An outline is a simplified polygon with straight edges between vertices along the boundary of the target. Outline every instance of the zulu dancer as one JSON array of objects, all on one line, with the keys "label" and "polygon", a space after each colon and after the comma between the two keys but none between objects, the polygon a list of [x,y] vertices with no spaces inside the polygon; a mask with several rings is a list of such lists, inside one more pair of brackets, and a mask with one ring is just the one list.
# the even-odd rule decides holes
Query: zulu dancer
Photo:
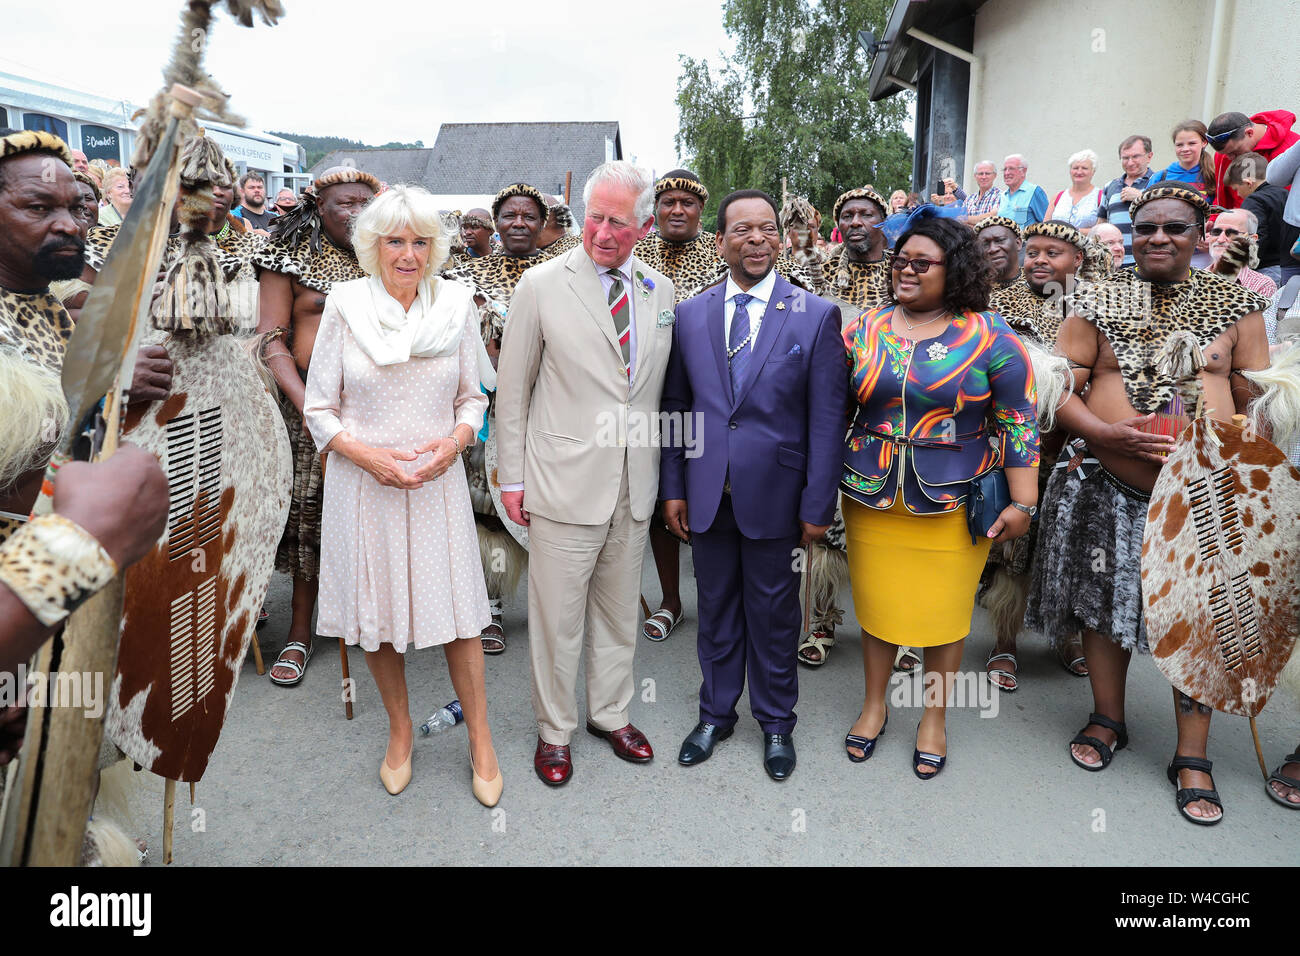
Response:
[{"label": "zulu dancer", "polygon": [[[1201,194],[1179,183],[1147,188],[1132,205],[1134,269],[1117,272],[1098,284],[1091,319],[1072,313],[1061,326],[1057,346],[1074,368],[1074,391],[1057,414],[1062,426],[1076,437],[1066,446],[1048,482],[1040,544],[1035,553],[1025,626],[1051,636],[1081,631],[1094,698],[1093,714],[1071,744],[1071,760],[1085,770],[1102,771],[1128,742],[1124,705],[1125,678],[1133,649],[1148,652],[1141,583],[1141,549],[1151,492],[1164,460],[1187,422],[1171,376],[1157,367],[1157,359],[1173,336],[1190,333],[1207,363],[1200,376],[1205,403],[1214,418],[1228,422],[1234,411],[1245,412],[1254,390],[1243,372],[1265,368],[1270,363],[1262,311],[1267,302],[1239,286],[1190,266],[1209,209]],[[1210,825],[1222,818],[1222,807],[1205,759],[1211,709],[1174,691],[1178,751],[1169,773],[1179,789],[1179,811],[1192,822]]]},{"label": "zulu dancer", "polygon": [[292,615],[286,644],[269,673],[272,683],[290,686],[300,682],[313,649],[311,621],[317,595],[323,486],[321,457],[303,423],[302,410],[308,367],[326,296],[334,283],[364,277],[351,246],[351,225],[366,203],[380,191],[378,179],[352,166],[336,166],[325,171],[292,211],[272,221],[272,235],[252,260],[259,273],[259,353],[282,393],[281,410],[288,430],[293,458],[293,486],[289,517],[276,553],[276,570],[293,576]]},{"label": "zulu dancer", "polygon": [[[458,268],[445,271],[444,276],[474,288],[480,311],[482,341],[493,366],[498,358],[502,333],[516,286],[526,270],[552,257],[537,248],[549,212],[544,196],[531,185],[516,182],[499,191],[490,210],[501,238],[501,248],[489,254],[465,260]],[[498,515],[489,484],[485,442],[476,442],[464,452],[492,618],[481,635],[484,654],[503,654],[506,644],[503,623],[503,600],[506,593],[513,593],[526,562],[526,552]],[[487,432],[495,427],[495,409],[492,405],[487,416]],[[558,239],[552,245],[562,244],[565,240]]]},{"label": "zulu dancer", "polygon": [[[887,201],[870,184],[841,193],[832,207],[832,217],[845,242],[811,271],[819,293],[838,303],[845,324],[856,319],[862,311],[890,303],[890,270],[886,255],[886,237],[880,226],[886,217]],[[835,641],[835,627],[843,621],[844,611],[836,605],[836,595],[849,579],[843,520],[838,508],[833,523],[825,538],[810,545],[807,566],[809,632],[797,651],[800,662],[815,667],[824,664]],[[908,648],[900,648],[896,661],[896,670],[911,671],[919,661]]]},{"label": "zulu dancer", "polygon": [[[1009,238],[1014,234],[1017,246],[1023,237],[1025,252],[1023,274],[1013,280],[1001,282],[990,298],[990,308],[1000,314],[1017,333],[1051,351],[1061,324],[1074,301],[1079,274],[1085,260],[1086,236],[1069,223],[1054,221],[1032,224],[1021,231],[1010,220],[995,218],[982,221],[979,233],[986,255],[1000,278],[1006,277],[1017,260]],[[1029,584],[1028,575],[1039,526],[1036,522],[1025,536],[990,550],[980,595],[990,614],[996,644],[985,665],[991,682],[1002,691],[1015,692],[1019,683],[1016,639],[1022,625]],[[1087,677],[1087,668],[1078,634],[1052,636],[1061,664],[1075,676]],[[1062,437],[1058,432],[1043,429],[1043,448],[1050,461],[1059,451]],[[1039,499],[1042,503],[1049,469],[1039,470]],[[1052,394],[1049,402],[1054,409],[1057,396]]]}]

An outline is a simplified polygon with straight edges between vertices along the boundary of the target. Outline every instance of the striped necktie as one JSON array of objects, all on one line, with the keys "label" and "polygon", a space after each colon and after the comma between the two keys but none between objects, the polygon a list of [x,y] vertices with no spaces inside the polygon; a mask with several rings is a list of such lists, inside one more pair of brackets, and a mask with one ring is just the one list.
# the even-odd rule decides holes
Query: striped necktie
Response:
[{"label": "striped necktie", "polygon": [[744,379],[744,373],[750,357],[750,322],[747,306],[754,296],[744,293],[738,293],[733,297],[734,309],[728,341],[728,349],[730,372],[733,394],[738,392]]},{"label": "striped necktie", "polygon": [[614,322],[614,326],[619,342],[627,376],[631,380],[632,372],[630,358],[630,307],[629,298],[619,270],[611,268],[605,271],[613,280],[608,295],[608,303]]}]

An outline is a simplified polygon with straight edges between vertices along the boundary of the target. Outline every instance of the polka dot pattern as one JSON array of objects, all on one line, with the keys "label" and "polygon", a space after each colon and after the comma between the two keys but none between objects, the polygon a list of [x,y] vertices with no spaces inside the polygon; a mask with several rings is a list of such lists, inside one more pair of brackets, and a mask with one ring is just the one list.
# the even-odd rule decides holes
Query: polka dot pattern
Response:
[{"label": "polka dot pattern", "polygon": [[[413,491],[384,486],[339,453],[331,453],[326,463],[317,632],[373,652],[386,642],[400,652],[478,636],[491,619],[463,458],[457,455],[447,473]],[[437,437],[450,435],[456,424],[466,423],[477,433],[488,403],[479,386],[475,321],[468,320],[456,355],[421,358],[390,366],[377,366],[356,342],[337,309],[326,308],[313,352],[306,401],[308,425],[318,438],[342,429],[369,446],[412,451]],[[431,452],[401,465],[411,473],[432,459]]]}]

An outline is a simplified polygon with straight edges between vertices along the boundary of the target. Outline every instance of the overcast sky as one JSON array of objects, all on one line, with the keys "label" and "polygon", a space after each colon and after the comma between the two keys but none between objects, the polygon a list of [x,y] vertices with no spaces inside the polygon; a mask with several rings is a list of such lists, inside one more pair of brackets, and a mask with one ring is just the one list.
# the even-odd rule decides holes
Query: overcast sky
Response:
[{"label": "overcast sky", "polygon": [[[676,166],[678,53],[716,60],[731,45],[722,28],[718,0],[665,0],[643,7],[599,0],[471,0],[418,7],[407,0],[285,0],[286,14],[275,27],[242,28],[220,11],[205,65],[232,96],[232,106],[255,128],[347,137],[375,145],[392,140],[433,144],[441,122],[548,121],[619,121],[624,154],[661,173]],[[0,37],[0,69],[143,104],[161,85],[161,72],[179,28],[180,0],[138,0],[116,5],[67,0],[22,4],[22,17],[9,16]]]}]

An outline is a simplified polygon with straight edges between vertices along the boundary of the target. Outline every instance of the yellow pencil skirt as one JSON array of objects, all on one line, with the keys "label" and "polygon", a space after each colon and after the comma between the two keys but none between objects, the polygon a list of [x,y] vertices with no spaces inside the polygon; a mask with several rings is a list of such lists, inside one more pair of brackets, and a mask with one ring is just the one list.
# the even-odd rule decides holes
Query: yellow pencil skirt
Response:
[{"label": "yellow pencil skirt", "polygon": [[841,498],[855,611],[860,627],[878,639],[901,646],[921,647],[945,645],[963,639],[969,634],[976,589],[990,550],[991,539],[971,544],[964,507],[941,515],[913,515],[905,510],[900,497],[888,511],[863,506],[845,495]]}]

